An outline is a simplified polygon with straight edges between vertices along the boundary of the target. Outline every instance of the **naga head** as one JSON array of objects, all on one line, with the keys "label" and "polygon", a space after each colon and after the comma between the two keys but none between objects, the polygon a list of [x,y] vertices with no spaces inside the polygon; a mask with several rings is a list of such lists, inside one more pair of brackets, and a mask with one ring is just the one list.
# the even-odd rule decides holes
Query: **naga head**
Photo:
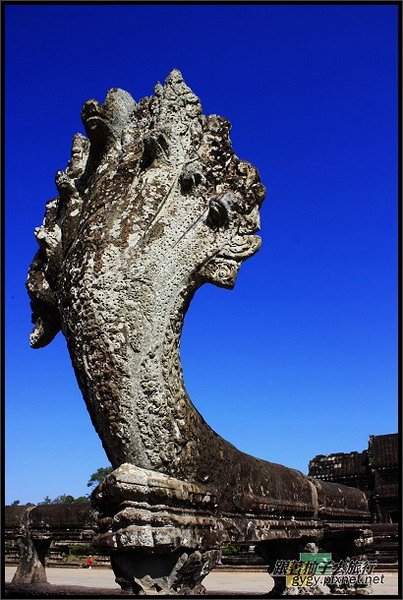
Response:
[{"label": "naga head", "polygon": [[[179,71],[175,70],[169,74],[164,85],[156,84],[154,95],[136,103],[128,93],[119,89],[110,90],[103,104],[91,99],[83,105],[82,116],[88,139],[78,133],[74,138],[71,159],[65,171],[59,171],[56,176],[58,196],[48,203],[44,221],[35,234],[40,247],[30,268],[27,284],[35,326],[30,342],[33,347],[45,346],[63,326],[64,315],[77,301],[79,282],[91,272],[101,274],[106,287],[110,271],[128,272],[122,284],[126,289],[130,281],[143,281],[152,294],[161,279],[181,282],[180,286],[195,289],[206,281],[227,288],[233,287],[241,263],[260,248],[260,238],[254,235],[259,229],[259,209],[266,193],[255,167],[235,155],[229,138],[230,122],[216,115],[204,116],[199,100],[185,83]],[[115,276],[111,287],[119,287]]]}]

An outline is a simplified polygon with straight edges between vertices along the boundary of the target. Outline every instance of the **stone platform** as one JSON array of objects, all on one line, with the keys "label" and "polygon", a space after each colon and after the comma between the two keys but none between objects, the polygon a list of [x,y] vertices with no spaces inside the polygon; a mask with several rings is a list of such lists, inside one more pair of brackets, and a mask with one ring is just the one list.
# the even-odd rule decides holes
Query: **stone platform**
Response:
[{"label": "stone platform", "polygon": [[[121,590],[114,580],[114,572],[110,569],[92,569],[91,571],[84,569],[47,568],[47,572],[49,584],[30,585],[30,595],[21,595],[23,588],[14,589],[14,593],[19,592],[19,595],[12,595],[11,590],[6,592],[6,597],[12,598],[35,597],[47,597],[51,598],[73,596],[80,597],[103,596],[107,597],[122,596]],[[208,593],[203,597],[220,597],[231,596],[242,597],[259,596],[263,597],[273,586],[273,579],[262,569],[261,571],[240,569],[218,569],[213,570],[205,579],[204,584]],[[380,576],[384,574],[384,584],[374,584],[372,597],[387,596],[398,596],[398,572],[392,573],[376,573]],[[5,567],[5,581],[10,583],[16,569],[15,567]]]}]

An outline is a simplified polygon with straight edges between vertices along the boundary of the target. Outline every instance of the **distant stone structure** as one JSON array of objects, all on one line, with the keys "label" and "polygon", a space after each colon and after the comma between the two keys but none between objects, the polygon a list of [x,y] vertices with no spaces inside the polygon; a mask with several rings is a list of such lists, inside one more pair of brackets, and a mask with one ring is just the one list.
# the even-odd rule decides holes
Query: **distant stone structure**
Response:
[{"label": "distant stone structure", "polygon": [[324,481],[338,483],[358,488],[365,492],[369,501],[369,505],[373,522],[388,523],[397,523],[399,511],[398,501],[399,459],[398,452],[398,434],[370,435],[368,449],[361,452],[354,451],[349,453],[334,453],[327,455],[317,455],[309,462],[309,475]]},{"label": "distant stone structure", "polygon": [[[234,154],[229,137],[230,123],[218,115],[203,116],[200,101],[187,86],[178,70],[171,71],[164,85],[157,84],[154,95],[137,102],[124,90],[110,89],[103,104],[89,99],[81,112],[88,139],[79,134],[74,138],[71,159],[65,171],[59,171],[55,179],[59,194],[47,204],[43,225],[35,230],[40,249],[32,262],[27,283],[35,327],[30,339],[33,349],[47,345],[60,329],[65,336],[77,379],[94,425],[115,470],[96,489],[91,499],[98,514],[99,533],[93,544],[109,550],[112,565],[121,588],[132,593],[169,594],[201,593],[203,578],[215,564],[221,548],[231,543],[253,544],[270,566],[279,558],[298,558],[298,551],[317,551],[317,541],[336,556],[362,556],[371,542],[367,501],[362,491],[317,480],[291,469],[244,454],[214,432],[194,407],[184,387],[178,347],[185,313],[197,289],[206,282],[232,289],[242,262],[259,250],[259,210],[266,192],[254,167]],[[285,577],[277,579],[274,595],[285,590]]]},{"label": "distant stone structure", "polygon": [[373,475],[373,487],[370,507],[375,522],[394,523],[398,522],[399,509],[398,488],[400,470],[399,463],[398,434],[371,436],[368,449],[368,457],[369,467]]},{"label": "distant stone structure", "polygon": [[378,559],[385,561],[397,561],[398,522],[399,510],[398,488],[400,471],[399,464],[399,444],[398,433],[382,435],[370,435],[368,448],[361,452],[354,451],[349,453],[334,453],[327,455],[317,455],[309,462],[309,475],[321,480],[355,487],[364,491],[368,499],[372,522],[377,525],[371,526],[374,533],[374,552]]},{"label": "distant stone structure", "polygon": [[93,540],[97,530],[97,514],[89,504],[76,504],[41,505],[35,506],[6,506],[3,520],[5,553],[9,556],[14,554],[16,545],[19,551],[19,564],[13,580],[19,584],[43,583],[47,581],[45,566],[45,558],[52,543],[66,546],[72,543],[90,544]]}]

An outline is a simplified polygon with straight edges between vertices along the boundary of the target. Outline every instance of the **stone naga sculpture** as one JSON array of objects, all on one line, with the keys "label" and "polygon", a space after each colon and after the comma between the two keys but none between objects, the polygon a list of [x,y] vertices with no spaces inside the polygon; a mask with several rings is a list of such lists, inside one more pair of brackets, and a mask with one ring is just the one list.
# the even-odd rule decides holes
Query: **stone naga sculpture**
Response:
[{"label": "stone naga sculpture", "polygon": [[[164,86],[157,84],[154,95],[136,103],[126,91],[110,89],[103,104],[91,99],[83,105],[82,116],[88,139],[77,133],[74,139],[71,159],[65,171],[56,173],[58,196],[48,203],[44,223],[35,232],[40,248],[30,268],[27,284],[35,326],[30,340],[34,349],[48,344],[60,329],[65,336],[75,372],[93,422],[115,471],[97,490],[92,501],[104,517],[98,543],[109,547],[119,582],[124,588],[171,592],[200,591],[201,580],[215,560],[217,548],[231,541],[255,542],[267,539],[278,519],[292,519],[296,537],[318,538],[313,520],[327,511],[366,521],[366,500],[361,492],[331,493],[327,502],[327,484],[308,479],[299,472],[246,455],[216,434],[193,406],[184,387],[179,355],[179,343],[184,316],[195,291],[206,282],[232,289],[242,262],[259,250],[259,209],[266,193],[255,167],[234,155],[229,137],[230,123],[217,115],[203,116],[200,101],[186,85],[179,71],[171,71]],[[165,567],[159,575],[150,575],[159,554],[164,554]],[[141,552],[141,560],[133,558],[129,552]],[[139,563],[144,564],[144,574],[139,573]],[[295,520],[303,522],[299,530]]]},{"label": "stone naga sculpture", "polygon": [[212,431],[193,407],[184,388],[179,358],[179,340],[184,314],[195,291],[206,281],[232,288],[241,262],[259,249],[260,239],[253,235],[259,227],[259,207],[265,192],[255,168],[234,156],[228,136],[230,124],[218,116],[203,117],[200,102],[185,84],[177,70],[170,74],[165,87],[157,86],[156,95],[137,104],[125,91],[115,89],[109,92],[103,106],[91,100],[84,105],[82,116],[90,141],[76,135],[71,162],[65,171],[56,175],[59,197],[49,203],[44,225],[35,232],[41,248],[32,266],[28,281],[35,325],[30,344],[36,348],[48,343],[61,327],[66,338],[76,374],[95,427],[113,467],[126,462],[172,474],[203,480],[210,470],[211,444],[218,451],[235,451]]}]

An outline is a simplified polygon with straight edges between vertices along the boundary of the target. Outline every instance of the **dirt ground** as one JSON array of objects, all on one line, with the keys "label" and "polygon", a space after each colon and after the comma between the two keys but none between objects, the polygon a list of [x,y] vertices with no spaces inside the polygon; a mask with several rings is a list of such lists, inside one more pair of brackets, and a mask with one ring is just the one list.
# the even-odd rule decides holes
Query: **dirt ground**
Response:
[{"label": "dirt ground", "polygon": [[[216,570],[212,571],[203,581],[209,595],[215,592],[223,593],[260,594],[267,593],[273,586],[273,580],[265,571],[249,571],[234,569],[230,571]],[[48,583],[58,585],[73,585],[114,589],[118,589],[112,570],[104,568],[100,569],[94,568],[90,570],[76,568],[47,568]],[[373,596],[398,595],[398,573],[375,573],[379,577],[383,576],[380,583],[373,585]],[[10,583],[17,567],[5,567],[5,581]]]}]

